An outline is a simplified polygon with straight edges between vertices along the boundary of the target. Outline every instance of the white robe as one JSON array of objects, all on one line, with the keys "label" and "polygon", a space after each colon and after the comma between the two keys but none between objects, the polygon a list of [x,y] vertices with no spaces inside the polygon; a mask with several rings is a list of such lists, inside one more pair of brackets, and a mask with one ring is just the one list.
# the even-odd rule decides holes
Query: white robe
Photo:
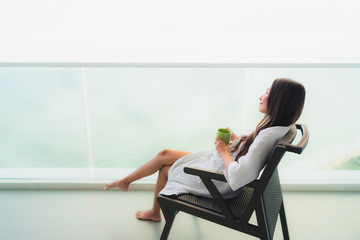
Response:
[{"label": "white robe", "polygon": [[[254,140],[249,149],[248,153],[232,163],[228,167],[228,173],[226,174],[224,165],[222,159],[216,150],[210,150],[193,153],[177,160],[168,171],[168,180],[166,185],[160,193],[164,195],[177,195],[186,193],[190,193],[201,196],[212,197],[199,177],[197,176],[187,174],[182,170],[187,166],[191,166],[222,172],[224,173],[227,183],[214,180],[215,184],[224,198],[230,198],[236,196],[237,192],[245,185],[256,179],[263,168],[265,166],[267,157],[271,152],[276,143],[290,130],[291,126],[276,126],[262,130]],[[233,153],[230,153],[232,159],[234,160],[239,151],[239,149]],[[231,144],[233,146],[238,143],[238,139]]]}]

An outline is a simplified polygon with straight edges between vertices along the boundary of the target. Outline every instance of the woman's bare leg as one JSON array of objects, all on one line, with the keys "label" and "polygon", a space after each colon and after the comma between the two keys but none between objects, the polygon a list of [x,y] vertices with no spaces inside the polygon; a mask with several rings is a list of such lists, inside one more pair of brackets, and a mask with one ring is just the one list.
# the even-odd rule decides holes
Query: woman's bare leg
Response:
[{"label": "woman's bare leg", "polygon": [[106,185],[104,190],[107,190],[116,187],[120,188],[120,190],[125,191],[129,191],[129,186],[132,182],[159,171],[154,194],[154,198],[153,205],[152,209],[145,211],[139,211],[135,214],[137,219],[142,220],[161,221],[160,207],[157,201],[157,197],[159,193],[165,186],[168,178],[167,174],[169,169],[173,163],[177,160],[182,157],[190,154],[191,152],[172,150],[163,150],[157,154],[154,158],[150,160],[126,177],[122,179]]},{"label": "woman's bare leg", "polygon": [[157,201],[157,199],[159,192],[163,189],[167,182],[168,176],[168,171],[170,167],[171,166],[163,166],[159,171],[154,194],[153,206],[152,209],[151,209],[144,211],[138,211],[136,214],[136,218],[140,220],[149,220],[157,222],[162,220],[161,219],[160,207]]},{"label": "woman's bare leg", "polygon": [[175,161],[184,156],[190,154],[190,152],[174,150],[165,149],[158,153],[155,157],[144,164],[137,169],[129,175],[122,179],[116,181],[109,184],[106,184],[105,189],[106,190],[116,187],[125,192],[129,190],[129,185],[133,182],[147,176],[151,175],[165,166],[171,166]]}]

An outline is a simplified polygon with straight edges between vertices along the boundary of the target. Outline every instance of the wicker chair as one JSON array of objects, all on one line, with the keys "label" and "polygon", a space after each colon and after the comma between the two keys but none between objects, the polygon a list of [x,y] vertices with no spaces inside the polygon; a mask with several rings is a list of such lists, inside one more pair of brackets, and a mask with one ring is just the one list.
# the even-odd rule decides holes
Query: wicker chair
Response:
[{"label": "wicker chair", "polygon": [[[284,239],[289,239],[289,235],[287,226],[282,194],[277,168],[279,163],[286,151],[301,154],[308,142],[309,136],[306,125],[294,125],[289,131],[277,144],[268,158],[268,161],[260,177],[243,187],[241,192],[235,198],[224,200],[214,184],[212,180],[227,182],[222,172],[217,172],[191,167],[183,168],[186,173],[199,176],[211,194],[212,198],[201,197],[190,194],[184,194],[176,196],[169,196],[159,195],[157,199],[160,205],[166,221],[161,237],[163,240],[168,238],[173,222],[177,213],[181,211],[253,236],[263,239],[273,239],[275,229],[278,217],[280,214],[283,235]],[[302,138],[296,146],[291,144],[296,135],[297,129],[301,130],[302,134]],[[257,225],[249,223],[250,219],[255,211]]]}]

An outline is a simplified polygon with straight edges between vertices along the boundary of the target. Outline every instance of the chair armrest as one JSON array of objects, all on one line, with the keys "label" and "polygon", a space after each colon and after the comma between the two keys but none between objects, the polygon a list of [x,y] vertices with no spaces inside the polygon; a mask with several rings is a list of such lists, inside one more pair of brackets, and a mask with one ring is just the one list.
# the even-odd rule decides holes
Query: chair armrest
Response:
[{"label": "chair armrest", "polygon": [[[217,181],[227,182],[227,181],[223,173],[206,169],[189,166],[184,168],[184,172],[188,174],[195,175],[200,177],[204,177],[210,179],[219,180]],[[245,185],[246,187],[255,188],[257,187],[259,183],[258,184],[259,180],[257,179]]]},{"label": "chair armrest", "polygon": [[223,173],[221,172],[213,171],[205,169],[190,166],[184,168],[184,172],[188,174],[200,176],[198,177],[204,177],[210,179],[219,180],[217,181],[227,182],[227,181]]}]

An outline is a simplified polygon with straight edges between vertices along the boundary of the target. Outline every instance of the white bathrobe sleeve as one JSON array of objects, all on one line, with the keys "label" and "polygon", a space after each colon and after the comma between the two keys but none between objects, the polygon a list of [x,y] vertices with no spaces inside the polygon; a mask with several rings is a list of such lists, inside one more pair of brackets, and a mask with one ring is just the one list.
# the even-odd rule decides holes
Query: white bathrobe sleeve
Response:
[{"label": "white bathrobe sleeve", "polygon": [[239,158],[238,162],[232,162],[228,167],[228,172],[224,171],[227,181],[233,191],[235,191],[240,188],[256,179],[263,168],[266,162],[268,156],[279,139],[284,135],[284,131],[278,131],[270,128],[262,130],[254,140],[249,149],[247,154]]}]

